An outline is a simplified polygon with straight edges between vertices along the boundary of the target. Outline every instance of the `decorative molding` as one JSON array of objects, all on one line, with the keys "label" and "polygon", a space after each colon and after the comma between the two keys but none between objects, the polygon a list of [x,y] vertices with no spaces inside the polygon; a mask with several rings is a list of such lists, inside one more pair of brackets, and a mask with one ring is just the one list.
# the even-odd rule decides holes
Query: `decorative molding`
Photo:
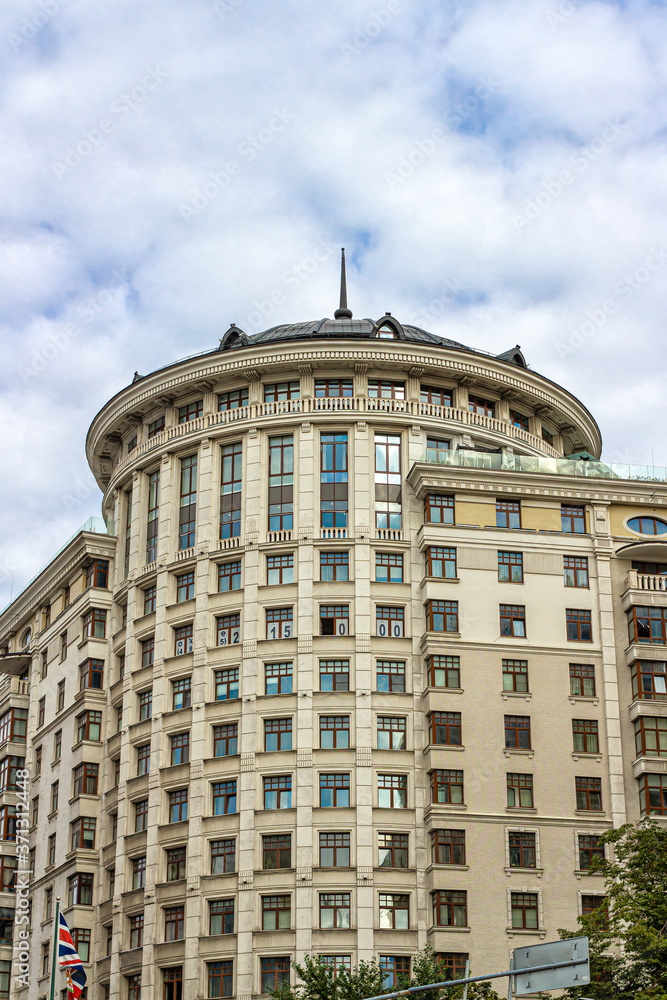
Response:
[{"label": "decorative molding", "polygon": [[457,379],[457,383],[461,388],[466,388],[474,384],[475,380],[475,377],[471,375],[463,375]]},{"label": "decorative molding", "polygon": [[243,657],[246,658],[253,658],[257,656],[257,639],[248,639],[243,641],[242,645]]},{"label": "decorative molding", "polygon": [[366,421],[356,421],[356,427],[359,434],[365,434],[367,430],[367,425]]},{"label": "decorative molding", "polygon": [[305,635],[303,636],[299,636],[297,642],[297,650],[298,654],[311,654],[313,650],[313,638],[309,635]]},{"label": "decorative molding", "polygon": [[195,876],[193,877],[187,877],[187,892],[200,892],[201,876]]},{"label": "decorative molding", "polygon": [[312,885],[313,875],[312,867],[297,867],[296,876],[297,887],[308,885]]},{"label": "decorative molding", "polygon": [[312,425],[310,421],[306,421],[301,424],[302,433],[311,433]]},{"label": "decorative molding", "polygon": [[313,372],[313,367],[311,363],[302,363],[297,365],[299,372],[304,375],[311,375]]},{"label": "decorative molding", "polygon": [[213,387],[213,382],[205,379],[201,379],[194,382],[195,387],[203,392],[208,392],[212,391]]},{"label": "decorative molding", "polygon": [[247,771],[253,771],[255,768],[255,752],[250,752],[240,754],[240,769],[242,772]]},{"label": "decorative molding", "polygon": [[253,888],[254,871],[252,869],[248,870],[239,871],[238,882],[238,886],[239,890],[252,890]]},{"label": "decorative molding", "polygon": [[373,868],[370,866],[357,866],[357,885],[360,886],[366,885],[373,886]]},{"label": "decorative molding", "polygon": [[262,373],[260,368],[254,367],[253,368],[244,372],[246,379],[250,382],[259,382]]},{"label": "decorative molding", "polygon": [[370,748],[357,748],[356,753],[356,767],[370,767],[372,763],[372,752]]},{"label": "decorative molding", "polygon": [[175,396],[170,394],[164,394],[155,396],[155,401],[160,404],[166,407],[170,407],[174,402]]},{"label": "decorative molding", "polygon": [[366,374],[369,366],[367,362],[356,362],[354,365],[354,373],[360,375]]},{"label": "decorative molding", "polygon": [[200,759],[191,761],[190,766],[190,780],[200,779],[203,775],[203,761]]},{"label": "decorative molding", "polygon": [[312,767],[312,749],[308,748],[305,748],[297,750],[297,767]]},{"label": "decorative molding", "polygon": [[251,439],[256,439],[258,436],[258,431],[257,427],[250,427],[248,433],[248,438]]},{"label": "decorative molding", "polygon": [[413,365],[408,371],[408,377],[416,379],[423,375],[425,370],[423,366]]},{"label": "decorative molding", "polygon": [[357,652],[370,652],[371,646],[371,638],[370,634],[357,633],[355,640],[355,648]]}]

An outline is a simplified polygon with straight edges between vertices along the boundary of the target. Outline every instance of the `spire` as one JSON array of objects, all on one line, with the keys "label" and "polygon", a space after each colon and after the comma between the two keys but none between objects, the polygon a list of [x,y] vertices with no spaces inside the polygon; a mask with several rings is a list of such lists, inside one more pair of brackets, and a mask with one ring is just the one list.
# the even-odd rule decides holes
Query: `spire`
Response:
[{"label": "spire", "polygon": [[353,314],[347,307],[346,271],[345,266],[345,250],[343,247],[341,251],[342,256],[341,261],[341,276],[340,299],[340,307],[334,312],[334,319],[351,319]]}]

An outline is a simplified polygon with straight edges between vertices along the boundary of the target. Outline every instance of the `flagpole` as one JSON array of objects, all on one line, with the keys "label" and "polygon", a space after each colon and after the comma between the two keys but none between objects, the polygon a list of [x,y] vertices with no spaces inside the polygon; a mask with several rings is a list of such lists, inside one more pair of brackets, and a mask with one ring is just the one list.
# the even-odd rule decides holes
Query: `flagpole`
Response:
[{"label": "flagpole", "polygon": [[53,951],[51,975],[50,1000],[54,1000],[55,992],[55,979],[59,937],[58,936],[60,906],[60,897],[56,897],[56,905],[54,931]]}]

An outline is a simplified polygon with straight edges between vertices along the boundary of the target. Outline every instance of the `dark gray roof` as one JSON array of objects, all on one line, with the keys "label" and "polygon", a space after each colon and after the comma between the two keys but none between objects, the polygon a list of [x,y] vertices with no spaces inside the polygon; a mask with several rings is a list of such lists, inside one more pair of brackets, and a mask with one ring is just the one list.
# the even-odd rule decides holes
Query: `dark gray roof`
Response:
[{"label": "dark gray roof", "polygon": [[376,338],[378,329],[383,326],[391,326],[396,334],[396,339],[454,348],[460,350],[471,350],[464,345],[454,341],[434,335],[420,328],[409,325],[402,325],[392,317],[386,316],[376,322],[371,319],[324,319],[299,323],[278,325],[252,336],[246,335],[245,342],[240,344],[239,330],[233,330],[237,335],[230,339],[232,343],[227,343],[227,335],[222,339],[221,349],[287,341],[319,338],[354,339],[367,339]]}]

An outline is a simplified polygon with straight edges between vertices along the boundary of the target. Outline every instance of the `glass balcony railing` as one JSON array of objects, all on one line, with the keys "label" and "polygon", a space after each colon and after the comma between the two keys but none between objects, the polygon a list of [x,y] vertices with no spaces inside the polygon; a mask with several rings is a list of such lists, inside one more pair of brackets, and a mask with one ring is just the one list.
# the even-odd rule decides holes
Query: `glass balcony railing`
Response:
[{"label": "glass balcony railing", "polygon": [[632,480],[651,482],[667,482],[667,468],[656,466],[640,466],[620,464],[609,464],[596,460],[583,460],[495,453],[488,453],[466,450],[448,451],[437,449],[426,449],[422,457],[422,461],[431,464],[469,468],[556,475],[576,476],[590,478]]}]

